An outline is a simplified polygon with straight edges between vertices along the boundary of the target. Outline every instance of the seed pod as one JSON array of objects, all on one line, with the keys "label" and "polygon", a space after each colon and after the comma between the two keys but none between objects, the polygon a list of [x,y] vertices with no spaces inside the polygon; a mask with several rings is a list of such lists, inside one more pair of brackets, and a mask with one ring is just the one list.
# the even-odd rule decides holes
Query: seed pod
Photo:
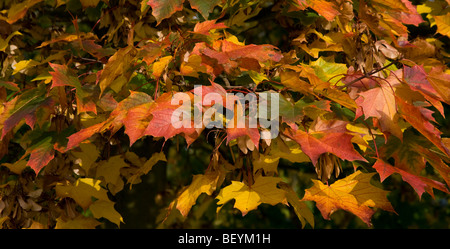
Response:
[{"label": "seed pod", "polygon": [[330,178],[332,173],[335,172],[335,177],[338,177],[342,169],[340,161],[335,155],[328,153],[323,153],[325,154],[321,154],[315,167],[315,169],[319,179],[323,182],[327,182]]}]

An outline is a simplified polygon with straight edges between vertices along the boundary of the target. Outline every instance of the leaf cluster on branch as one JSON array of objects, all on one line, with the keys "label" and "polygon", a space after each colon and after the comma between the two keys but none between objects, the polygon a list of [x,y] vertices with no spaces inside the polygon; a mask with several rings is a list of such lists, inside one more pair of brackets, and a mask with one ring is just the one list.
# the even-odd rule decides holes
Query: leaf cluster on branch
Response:
[{"label": "leaf cluster on branch", "polygon": [[[373,213],[380,209],[395,213],[381,182],[396,173],[421,196],[426,193],[434,197],[435,189],[449,194],[450,178],[450,142],[445,113],[450,103],[450,77],[448,45],[450,34],[449,0],[421,1],[416,6],[407,0],[285,0],[281,1],[213,0],[131,0],[64,0],[58,1],[26,0],[0,3],[0,147],[0,226],[6,228],[96,228],[106,219],[118,226],[125,221],[115,207],[115,197],[124,187],[139,184],[143,175],[149,174],[157,163],[171,161],[163,149],[168,146],[186,146],[186,150],[195,150],[195,144],[208,143],[210,157],[201,174],[183,173],[194,176],[188,185],[176,187],[177,193],[165,210],[163,221],[178,212],[186,218],[202,194],[216,198],[217,214],[229,201],[244,215],[264,204],[290,206],[304,226],[309,223],[314,228],[314,214],[306,202],[313,201],[325,220],[340,209],[354,214],[370,227]],[[279,160],[287,160],[297,165],[314,167],[317,177],[311,179],[312,186],[300,191],[278,170]],[[258,113],[276,114],[276,136],[267,136],[268,127],[263,125],[249,126],[252,118],[251,104],[235,101],[239,94],[256,96]],[[148,143],[149,156],[141,156],[133,150],[139,142]],[[193,119],[178,120],[176,126],[171,118],[179,110]],[[428,36],[413,36],[411,29],[431,30]],[[279,38],[269,22],[276,22],[285,32]],[[173,103],[176,94],[184,94],[183,103]],[[195,124],[195,117],[211,122]],[[268,26],[259,33],[254,33],[260,25]],[[217,97],[212,103],[207,101],[211,94]],[[234,115],[220,115],[224,109]]]}]

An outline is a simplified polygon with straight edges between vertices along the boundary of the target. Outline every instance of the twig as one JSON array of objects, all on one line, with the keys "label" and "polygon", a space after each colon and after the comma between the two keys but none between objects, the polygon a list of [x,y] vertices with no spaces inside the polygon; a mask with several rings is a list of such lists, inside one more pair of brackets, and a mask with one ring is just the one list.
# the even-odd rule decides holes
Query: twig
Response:
[{"label": "twig", "polygon": [[351,86],[353,84],[359,81],[372,75],[385,69],[389,67],[398,61],[396,60],[394,61],[393,61],[387,65],[381,68],[373,70],[368,73],[364,74],[364,75],[357,78],[358,79],[353,80],[347,84],[346,84],[337,88],[340,90],[343,89],[345,87]]}]

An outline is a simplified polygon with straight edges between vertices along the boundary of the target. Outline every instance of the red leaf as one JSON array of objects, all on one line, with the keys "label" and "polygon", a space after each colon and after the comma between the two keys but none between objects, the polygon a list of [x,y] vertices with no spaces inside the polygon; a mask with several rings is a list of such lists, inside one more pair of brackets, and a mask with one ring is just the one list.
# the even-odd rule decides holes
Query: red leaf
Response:
[{"label": "red leaf", "polygon": [[127,111],[127,116],[123,119],[123,123],[125,127],[125,133],[129,136],[130,142],[130,146],[136,141],[143,136],[146,129],[149,123],[149,119],[151,115],[150,110],[153,104],[154,103],[150,102],[138,106]]},{"label": "red leaf", "polygon": [[430,141],[435,145],[443,152],[448,156],[449,152],[447,148],[443,145],[440,135],[442,133],[434,126],[428,121],[432,118],[430,114],[430,110],[423,108],[425,107],[416,106],[409,104],[402,99],[396,96],[396,100],[401,116]]},{"label": "red leaf", "polygon": [[41,169],[47,165],[54,157],[54,151],[53,146],[51,142],[51,137],[48,137],[31,148],[29,162],[28,160],[27,166],[29,166],[35,171],[36,175],[38,175]]},{"label": "red leaf", "polygon": [[[162,95],[155,101],[155,105],[152,109],[151,113],[153,117],[144,132],[144,135],[150,135],[156,137],[163,137],[167,140],[178,134],[184,133],[186,137],[187,136],[193,136],[196,132],[192,119],[186,120],[184,119],[172,124],[172,116],[175,111],[182,107],[182,105],[172,105],[171,102],[173,94],[169,92]],[[188,92],[185,94],[190,94],[191,98],[193,98],[193,94]],[[176,126],[179,125],[179,128],[175,128],[174,125]]]},{"label": "red leaf", "polygon": [[313,164],[316,165],[321,154],[328,152],[333,154],[342,159],[350,161],[359,160],[367,162],[367,160],[358,153],[355,150],[351,141],[353,136],[347,133],[346,126],[347,122],[338,120],[321,120],[319,117],[314,125],[308,133],[299,129],[294,132],[291,137],[300,145],[303,152],[309,156]]},{"label": "red leaf", "polygon": [[443,98],[439,94],[433,87],[427,79],[427,75],[423,67],[424,66],[418,66],[416,65],[412,67],[404,66],[403,71],[404,75],[403,75],[405,82],[409,85],[411,89],[420,93],[444,116],[444,110],[441,102],[444,102]]},{"label": "red leaf", "polygon": [[80,143],[89,138],[93,136],[93,135],[102,131],[106,128],[105,125],[108,122],[106,121],[99,123],[89,127],[81,130],[76,133],[75,133],[68,137],[68,141],[69,140],[67,144],[66,151],[78,146]]},{"label": "red leaf", "polygon": [[214,42],[213,46],[210,47],[204,43],[196,43],[192,53],[202,56],[202,64],[209,66],[208,72],[214,73],[214,75],[219,75],[224,69],[226,73],[231,73],[234,68],[239,67],[249,70],[258,71],[260,67],[259,63],[262,63],[270,61],[277,62],[281,60],[282,56],[276,47],[267,44],[263,45],[256,45],[252,44],[248,45],[242,45],[236,44],[227,40],[219,40]]},{"label": "red leaf", "polygon": [[[83,141],[89,138],[95,134],[110,129],[113,134],[119,130],[125,124],[125,131],[130,137],[130,142],[135,142],[139,137],[143,128],[142,125],[142,121],[145,125],[145,118],[141,116],[136,116],[137,110],[134,108],[144,108],[144,105],[153,101],[151,97],[145,93],[131,91],[130,95],[119,103],[118,103],[116,108],[112,111],[108,119],[100,123],[81,130],[76,133],[69,136],[69,140],[66,150],[69,150],[79,145]],[[129,112],[133,113],[131,117],[127,117],[128,113]]]},{"label": "red leaf", "polygon": [[401,175],[403,180],[407,182],[412,186],[421,199],[422,194],[426,191],[434,198],[433,188],[440,190],[447,193],[450,193],[446,188],[445,184],[435,181],[425,177],[416,175],[395,167],[394,167],[380,159],[379,158],[373,166],[377,171],[380,175],[380,179],[382,183],[387,177],[388,177],[394,173],[397,173]]}]

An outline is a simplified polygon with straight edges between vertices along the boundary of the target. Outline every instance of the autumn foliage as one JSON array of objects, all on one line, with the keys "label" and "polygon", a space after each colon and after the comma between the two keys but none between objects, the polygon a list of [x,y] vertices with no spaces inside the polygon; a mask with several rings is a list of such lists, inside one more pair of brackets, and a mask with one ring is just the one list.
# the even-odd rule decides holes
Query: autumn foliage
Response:
[{"label": "autumn foliage", "polygon": [[[188,151],[194,158],[201,145],[208,155],[199,172],[181,168],[176,171],[189,176],[189,182],[173,186],[159,221],[172,222],[175,216],[189,217],[192,209],[203,201],[214,208],[219,216],[229,204],[243,216],[265,205],[288,207],[304,225],[314,226],[316,219],[328,219],[337,209],[352,213],[369,226],[375,212],[396,212],[396,207],[388,200],[387,179],[396,175],[421,198],[425,193],[434,198],[436,192],[449,194],[450,179],[449,124],[446,118],[450,96],[449,42],[450,30],[449,1],[367,0],[285,0],[281,1],[185,0],[133,0],[61,0],[55,1],[26,0],[0,2],[0,102],[0,226],[4,228],[95,228],[107,220],[119,226],[126,221],[116,209],[117,194],[127,188],[133,188],[160,163],[174,165],[167,148]],[[276,135],[268,138],[266,125],[248,126],[252,114],[248,104],[226,96],[238,93],[257,96],[259,113],[273,113],[274,99],[262,97],[277,93]],[[290,169],[308,167],[316,172],[307,188],[299,189],[283,168],[277,168],[282,161],[290,162]],[[184,105],[172,101],[176,93],[183,93],[192,104],[183,110],[194,118],[180,121],[177,129],[170,118]],[[212,115],[222,128],[194,124],[195,113],[202,119],[220,109],[234,115]],[[268,18],[268,29],[256,34],[261,16]],[[213,103],[206,101],[208,94],[214,94],[220,101]],[[270,30],[270,21],[284,31]],[[229,125],[244,122],[244,127]],[[321,212],[314,215],[313,205]]]}]

